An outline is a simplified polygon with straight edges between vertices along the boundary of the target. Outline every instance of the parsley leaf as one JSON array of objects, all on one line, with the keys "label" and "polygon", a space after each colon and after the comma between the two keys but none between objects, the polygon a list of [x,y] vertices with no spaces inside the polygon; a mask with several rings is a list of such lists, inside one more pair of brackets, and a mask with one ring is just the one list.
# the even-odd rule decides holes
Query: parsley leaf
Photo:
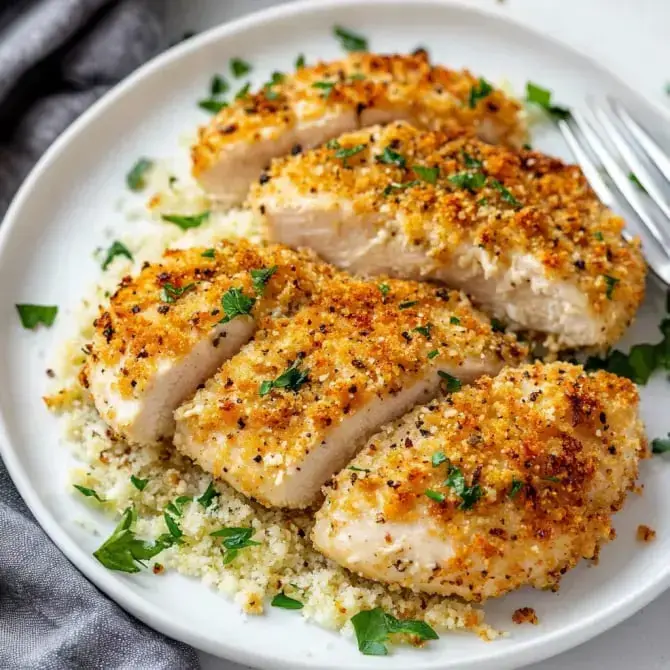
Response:
[{"label": "parsley leaf", "polygon": [[124,512],[119,523],[111,536],[92,554],[100,563],[109,569],[130,573],[136,573],[140,570],[137,564],[144,565],[142,561],[151,559],[169,545],[162,541],[151,544],[136,538],[134,530],[136,518],[136,512],[133,507],[129,507]]},{"label": "parsley leaf", "polygon": [[508,498],[514,498],[522,489],[524,485],[524,482],[513,477],[510,489],[508,493]]},{"label": "parsley leaf", "polygon": [[215,114],[225,108],[229,106],[228,102],[211,98],[198,101],[198,106],[202,109],[208,112]]},{"label": "parsley leaf", "polygon": [[166,510],[164,513],[164,519],[170,535],[178,544],[184,534],[179,527],[177,523]]},{"label": "parsley leaf", "polygon": [[515,198],[512,194],[501,182],[496,179],[492,179],[488,182],[493,188],[500,192],[502,200],[508,203],[517,208],[519,208],[523,206],[521,202]]},{"label": "parsley leaf", "polygon": [[287,596],[283,592],[275,595],[271,602],[271,606],[285,609],[294,610],[298,610],[304,607],[303,603],[297,600]]},{"label": "parsley leaf", "polygon": [[357,640],[359,651],[366,655],[375,655],[379,656],[389,654],[385,643],[389,641],[389,635],[402,633],[415,636],[422,640],[434,640],[439,638],[436,632],[426,622],[417,620],[400,620],[391,615],[386,613],[380,608],[369,610],[363,610],[351,618]]},{"label": "parsley leaf", "polygon": [[474,158],[463,149],[462,153],[464,161],[466,168],[480,170],[483,166],[483,162],[480,160]]},{"label": "parsley leaf", "polygon": [[215,249],[213,248],[209,248],[204,251],[201,255],[203,257],[214,259],[215,257]]},{"label": "parsley leaf", "polygon": [[349,52],[362,51],[368,51],[368,42],[366,38],[360,35],[354,33],[340,26],[334,26],[333,31],[335,36],[340,42],[343,49]]},{"label": "parsley leaf", "polygon": [[457,467],[450,465],[448,471],[448,477],[443,484],[453,489],[457,495],[461,496],[461,502],[458,509],[465,510],[471,509],[474,505],[483,495],[483,491],[479,485],[470,486],[466,486],[464,475],[461,470]]},{"label": "parsley leaf", "polygon": [[212,78],[210,84],[210,93],[213,97],[217,96],[222,95],[228,92],[229,88],[229,84],[221,75],[215,74]]},{"label": "parsley leaf", "polygon": [[655,454],[661,454],[665,453],[670,452],[670,432],[667,438],[656,438],[652,440],[652,452]]},{"label": "parsley leaf", "polygon": [[434,324],[429,323],[428,322],[425,326],[419,326],[414,328],[412,332],[416,332],[424,336],[425,338],[430,340],[430,332]]},{"label": "parsley leaf", "polygon": [[243,316],[250,315],[252,309],[256,302],[256,298],[244,295],[242,286],[239,288],[230,288],[222,297],[221,302],[225,317],[219,322],[224,324],[239,316]]},{"label": "parsley leaf", "polygon": [[185,293],[195,288],[195,283],[190,283],[182,287],[178,287],[168,282],[164,284],[161,289],[160,296],[161,300],[166,303],[173,303]]},{"label": "parsley leaf", "polygon": [[146,187],[146,173],[153,167],[154,163],[151,159],[145,158],[140,158],[126,175],[126,183],[129,189],[133,191],[140,191]]},{"label": "parsley leaf", "polygon": [[198,227],[208,219],[210,215],[210,211],[206,210],[196,215],[190,216],[167,214],[161,215],[162,220],[175,224],[183,230],[185,230]]},{"label": "parsley leaf", "polygon": [[73,487],[79,491],[83,495],[86,497],[92,497],[102,503],[105,502],[98,494],[95,490],[82,486],[74,484]]},{"label": "parsley leaf", "polygon": [[531,82],[527,82],[526,87],[526,98],[528,102],[535,104],[541,107],[551,115],[555,119],[568,119],[571,114],[569,109],[552,104],[552,92],[537,85]]},{"label": "parsley leaf", "polygon": [[248,96],[250,90],[250,86],[251,86],[250,82],[247,82],[235,95],[235,100],[239,100],[244,98]]},{"label": "parsley leaf", "polygon": [[493,317],[490,319],[491,327],[492,331],[495,332],[504,333],[505,331],[505,325],[499,320]]},{"label": "parsley leaf", "polygon": [[411,168],[417,176],[422,180],[428,183],[432,184],[436,184],[437,180],[439,176],[439,167],[429,167],[416,165]]},{"label": "parsley leaf", "polygon": [[387,146],[382,153],[376,156],[376,161],[380,163],[397,166],[403,169],[406,165],[406,161],[403,156]]},{"label": "parsley leaf", "polygon": [[213,481],[210,481],[209,485],[205,491],[201,496],[197,498],[197,501],[202,507],[207,508],[210,506],[216,497],[221,496],[214,486]]},{"label": "parsley leaf", "polygon": [[480,77],[477,83],[471,87],[468,103],[471,109],[475,109],[479,101],[489,96],[494,90],[492,85],[482,77]]},{"label": "parsley leaf", "polygon": [[462,173],[457,173],[448,177],[448,181],[460,188],[466,189],[472,192],[482,188],[486,182],[486,175],[480,172],[460,172]]},{"label": "parsley leaf", "polygon": [[596,231],[594,234],[594,238],[598,241],[604,241],[604,237],[602,232],[600,231]]},{"label": "parsley leaf", "polygon": [[17,304],[16,306],[22,325],[26,329],[34,329],[39,323],[49,327],[54,323],[58,310],[58,306],[48,306],[32,304]]},{"label": "parsley leaf", "polygon": [[451,316],[450,319],[450,324],[455,325],[460,325],[461,322],[459,318],[455,316]]},{"label": "parsley leaf", "polygon": [[427,357],[432,360],[434,358],[437,356],[438,356],[439,352],[438,350],[433,350],[429,352],[428,351]]},{"label": "parsley leaf", "polygon": [[[330,95],[337,82],[321,81],[317,81],[312,84],[312,87],[322,90],[322,97],[327,99]],[[325,145],[329,148],[333,148],[328,146],[330,142]]]},{"label": "parsley leaf", "polygon": [[298,69],[302,68],[305,66],[306,62],[304,54],[300,53],[296,59],[295,64],[295,68]]},{"label": "parsley leaf", "polygon": [[132,261],[133,257],[131,253],[125,245],[118,241],[114,241],[107,251],[106,257],[102,264],[102,269],[106,270],[116,256],[124,256]]},{"label": "parsley leaf", "polygon": [[461,381],[457,378],[439,369],[438,374],[445,382],[445,387],[447,392],[455,392],[461,390],[462,385]]},{"label": "parsley leaf", "polygon": [[130,480],[133,486],[139,491],[143,491],[150,479],[140,479],[134,475],[130,475]]},{"label": "parsley leaf", "polygon": [[402,301],[398,306],[399,310],[404,310],[412,307],[418,304],[419,301]]},{"label": "parsley leaf", "polygon": [[447,456],[441,451],[433,452],[431,459],[431,463],[433,467],[439,467],[443,463],[447,462],[449,460]]},{"label": "parsley leaf", "polygon": [[363,144],[359,144],[349,148],[340,148],[335,151],[334,157],[343,160],[343,165],[347,166],[347,159],[365,150],[367,145]]},{"label": "parsley leaf", "polygon": [[250,273],[254,289],[257,295],[263,295],[266,286],[272,276],[278,269],[276,265],[270,268],[251,269]]},{"label": "parsley leaf", "polygon": [[427,497],[436,502],[441,503],[445,501],[446,499],[445,495],[439,492],[429,489],[424,492]]},{"label": "parsley leaf", "polygon": [[603,275],[604,279],[606,283],[606,297],[608,300],[612,300],[614,291],[616,287],[620,280],[611,276],[607,275]]},{"label": "parsley leaf", "polygon": [[300,370],[299,367],[300,362],[297,358],[283,373],[273,380],[266,380],[261,383],[259,387],[259,395],[262,397],[270,393],[272,389],[285,388],[292,391],[297,392],[301,386],[309,380],[309,370]]},{"label": "parsley leaf", "polygon": [[351,465],[346,469],[357,472],[370,473],[371,471],[370,469],[362,468],[355,466]]},{"label": "parsley leaf", "polygon": [[642,184],[638,178],[633,172],[629,172],[628,177],[628,179],[642,191],[647,194],[647,191],[643,184]]},{"label": "parsley leaf", "polygon": [[225,549],[223,561],[225,566],[233,561],[238,554],[239,550],[245,548],[256,545],[260,545],[260,543],[250,539],[254,533],[254,529],[250,527],[225,527],[209,534],[213,537],[220,537],[224,538],[222,544]]},{"label": "parsley leaf", "polygon": [[383,195],[386,196],[390,195],[393,191],[402,190],[422,184],[420,180],[412,180],[407,182],[402,183],[396,182],[392,182],[386,186],[383,192]]},{"label": "parsley leaf", "polygon": [[252,70],[252,66],[247,62],[239,58],[232,58],[229,63],[230,69],[234,77],[238,78],[242,77],[247,74]]},{"label": "parsley leaf", "polygon": [[387,296],[390,291],[390,288],[388,284],[384,283],[378,285],[378,287],[384,298]]}]

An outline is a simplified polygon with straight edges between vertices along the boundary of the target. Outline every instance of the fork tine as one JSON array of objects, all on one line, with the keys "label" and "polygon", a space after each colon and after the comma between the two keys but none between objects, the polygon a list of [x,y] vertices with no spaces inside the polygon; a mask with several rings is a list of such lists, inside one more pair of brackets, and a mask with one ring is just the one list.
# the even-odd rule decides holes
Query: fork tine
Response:
[{"label": "fork tine", "polygon": [[669,220],[670,218],[670,205],[661,190],[657,187],[656,182],[647,168],[638,157],[627,140],[624,137],[603,109],[591,102],[590,107],[604,128],[611,142],[621,155],[645,188],[648,194]]},{"label": "fork tine", "polygon": [[624,125],[630,132],[666,179],[670,182],[670,160],[662,148],[657,143],[629,114],[622,104],[615,100],[608,99],[609,103],[618,115]]},{"label": "fork tine", "polygon": [[637,186],[634,186],[615,160],[581,112],[574,109],[571,116],[585,139],[606,170],[612,180],[644,225],[650,234],[667,256],[666,250],[670,245],[670,237],[662,233],[647,211]]}]

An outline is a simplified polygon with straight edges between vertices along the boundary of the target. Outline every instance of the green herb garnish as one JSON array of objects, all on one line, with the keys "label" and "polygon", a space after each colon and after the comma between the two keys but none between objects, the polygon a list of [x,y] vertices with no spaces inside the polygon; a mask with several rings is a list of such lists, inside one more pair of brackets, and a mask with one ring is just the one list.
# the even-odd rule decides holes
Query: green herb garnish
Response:
[{"label": "green herb garnish", "polygon": [[661,454],[665,453],[670,452],[670,432],[667,438],[656,438],[652,440],[652,452],[655,454]]},{"label": "green herb garnish", "polygon": [[365,150],[367,145],[363,144],[359,144],[349,148],[340,148],[335,151],[334,157],[343,160],[343,165],[347,166],[347,159]]},{"label": "green herb garnish", "polygon": [[419,301],[402,301],[398,306],[399,310],[404,310],[412,307],[418,304]]},{"label": "green herb garnish", "polygon": [[448,477],[443,484],[453,489],[457,495],[461,497],[461,502],[458,509],[465,510],[471,509],[474,505],[483,495],[483,491],[479,485],[470,486],[466,486],[464,475],[458,467],[450,465],[448,471]]},{"label": "green herb garnish", "polygon": [[461,172],[448,177],[448,181],[460,188],[463,188],[473,192],[482,188],[486,183],[486,175],[480,172]]},{"label": "green herb garnish", "polygon": [[107,251],[106,257],[102,264],[102,269],[106,270],[116,256],[123,256],[127,258],[132,261],[133,257],[131,253],[125,245],[118,241],[114,241]]},{"label": "green herb garnish", "polygon": [[250,86],[251,86],[250,82],[247,82],[235,95],[235,100],[239,100],[244,98],[248,96],[250,90]]},{"label": "green herb garnish", "polygon": [[604,241],[604,237],[602,232],[600,231],[596,231],[594,234],[594,238],[599,241]]},{"label": "green herb garnish", "polygon": [[170,535],[172,539],[178,543],[181,539],[183,535],[182,531],[177,523],[166,510],[164,513],[164,519]]},{"label": "green herb garnish", "polygon": [[195,283],[190,283],[182,287],[178,287],[170,283],[166,283],[161,287],[160,297],[163,302],[169,303],[173,303],[185,293],[195,288]]},{"label": "green herb garnish", "polygon": [[357,467],[352,465],[347,468],[348,469],[352,471],[358,472],[369,473],[371,472],[371,470],[364,468]]},{"label": "green herb garnish", "polygon": [[207,508],[210,506],[216,497],[221,496],[214,486],[213,481],[210,481],[209,485],[205,491],[201,496],[197,498],[197,501],[202,507]]},{"label": "green herb garnish", "polygon": [[130,475],[130,480],[133,486],[139,491],[143,491],[150,479],[140,479],[134,475]]},{"label": "green herb garnish", "polygon": [[334,35],[340,42],[343,49],[349,52],[364,51],[368,51],[368,43],[367,39],[360,35],[354,33],[340,26],[334,26],[333,31]]},{"label": "green herb garnish", "polygon": [[243,287],[238,288],[230,288],[222,297],[221,302],[224,313],[224,318],[219,322],[224,324],[239,316],[246,316],[250,315],[252,309],[256,302],[256,298],[247,296],[243,292]]},{"label": "green herb garnish", "polygon": [[224,565],[231,563],[238,554],[240,549],[245,548],[261,544],[250,539],[254,533],[254,529],[250,527],[227,527],[210,533],[210,536],[224,538],[222,544],[225,549],[223,560]]},{"label": "green herb garnish", "polygon": [[215,114],[222,110],[224,108],[228,107],[228,102],[211,98],[198,101],[198,106],[202,109],[208,112]]},{"label": "green herb garnish", "polygon": [[496,179],[489,180],[489,185],[495,189],[500,192],[502,200],[515,207],[518,208],[523,206],[521,202],[515,198],[512,194],[501,182]]},{"label": "green herb garnish", "polygon": [[161,215],[162,220],[172,223],[178,226],[183,230],[187,230],[193,228],[197,228],[208,219],[210,215],[210,211],[207,210],[196,215],[189,216],[169,214],[165,214]]},{"label": "green herb garnish", "polygon": [[431,461],[432,467],[439,467],[443,463],[447,462],[449,460],[447,456],[441,451],[437,451],[432,454]]},{"label": "green herb garnish", "polygon": [[357,640],[359,651],[366,655],[384,656],[388,654],[387,643],[390,635],[401,633],[415,636],[421,640],[435,640],[440,638],[430,625],[423,621],[415,620],[400,620],[385,612],[380,607],[375,609],[362,611],[351,618]]},{"label": "green herb garnish", "polygon": [[643,184],[642,184],[638,178],[633,172],[629,172],[628,177],[631,182],[639,188],[639,189],[645,193],[647,193],[647,191]]},{"label": "green herb garnish", "polygon": [[308,381],[309,377],[309,369],[301,370],[299,367],[300,362],[297,358],[283,373],[273,380],[266,380],[261,383],[259,389],[259,395],[262,397],[270,393],[274,389],[285,388],[296,393],[302,385]]},{"label": "green herb garnish", "polygon": [[378,285],[378,287],[384,298],[387,296],[390,291],[390,288],[388,284],[384,283]]},{"label": "green herb garnish", "polygon": [[446,372],[439,370],[438,374],[445,382],[445,387],[447,392],[455,392],[461,390],[462,384],[460,380]]},{"label": "green herb garnish", "polygon": [[461,322],[459,318],[455,316],[451,316],[450,319],[450,324],[455,325],[460,325]]},{"label": "green herb garnish", "polygon": [[433,350],[429,352],[428,351],[427,357],[432,360],[434,358],[437,356],[438,356],[439,352],[438,350]]},{"label": "green herb garnish", "polygon": [[426,339],[430,339],[430,332],[434,324],[429,323],[428,322],[425,326],[419,326],[414,328],[412,332],[416,332],[424,336]]},{"label": "green herb garnish", "polygon": [[421,180],[412,180],[407,182],[402,183],[396,182],[392,182],[386,186],[383,192],[383,195],[386,196],[390,195],[393,191],[404,190],[408,188],[416,186],[421,184]]},{"label": "green herb garnish", "polygon": [[271,606],[291,610],[298,610],[304,607],[303,603],[297,600],[287,596],[283,592],[275,595],[271,602]]},{"label": "green herb garnish", "polygon": [[524,485],[524,482],[513,478],[510,489],[508,493],[508,498],[513,498],[520,492]]},{"label": "green herb garnish", "polygon": [[275,266],[268,268],[252,269],[250,272],[254,289],[257,295],[262,296],[264,293],[266,286],[270,279],[276,272],[278,268]]},{"label": "green herb garnish", "polygon": [[228,92],[229,88],[228,82],[220,75],[217,74],[212,77],[210,84],[210,93],[213,97],[216,96],[222,95]]},{"label": "green herb garnish", "polygon": [[299,54],[295,62],[295,68],[298,69],[302,68],[305,66],[306,60],[304,54]]},{"label": "green herb garnish", "polygon": [[151,159],[145,158],[140,158],[126,175],[126,183],[129,189],[133,191],[142,191],[146,186],[146,174],[153,167],[154,163]]},{"label": "green herb garnish", "polygon": [[[319,89],[323,92],[321,94],[323,98],[328,98],[330,95],[337,82],[322,81],[318,81],[313,83],[311,87]],[[328,147],[329,142],[325,145]]]},{"label": "green herb garnish", "polygon": [[483,166],[483,161],[476,159],[469,154],[463,150],[462,153],[465,166],[469,169],[473,169],[480,170]]},{"label": "green herb garnish", "polygon": [[55,320],[58,310],[58,306],[50,306],[31,304],[17,304],[16,307],[23,327],[27,329],[34,329],[38,324],[42,324],[48,327],[52,326]]},{"label": "green herb garnish", "polygon": [[612,300],[614,291],[616,287],[620,280],[611,276],[607,275],[603,275],[606,285],[606,297],[608,300]]},{"label": "green herb garnish", "polygon": [[445,495],[439,492],[430,489],[426,489],[424,493],[427,497],[436,502],[441,503],[445,501],[446,499]]},{"label": "green herb garnish", "polygon": [[483,78],[480,77],[477,83],[471,87],[468,104],[471,109],[475,109],[479,101],[489,96],[494,90],[491,84]]},{"label": "green herb garnish", "polygon": [[215,257],[215,249],[213,248],[209,248],[204,251],[201,255],[203,257],[214,259]]},{"label": "green herb garnish", "polygon": [[94,489],[89,488],[79,485],[74,484],[73,487],[79,491],[83,495],[86,497],[92,497],[102,503],[105,502],[98,494]]},{"label": "green herb garnish", "polygon": [[406,160],[403,156],[387,146],[382,153],[376,156],[376,161],[383,164],[394,165],[401,168],[404,168],[406,164]]},{"label": "green herb garnish", "polygon": [[552,104],[552,92],[537,85],[531,82],[527,82],[526,89],[526,100],[541,107],[551,115],[555,119],[568,119],[571,114],[569,109]]},{"label": "green herb garnish", "polygon": [[229,63],[230,69],[235,78],[243,77],[252,70],[252,66],[247,62],[239,58],[232,58]]},{"label": "green herb garnish", "polygon": [[501,321],[496,318],[492,317],[490,320],[491,326],[492,331],[495,332],[504,333],[505,331],[505,326]]},{"label": "green herb garnish", "polygon": [[417,176],[422,180],[428,183],[432,184],[436,184],[437,180],[439,176],[439,167],[429,167],[416,165],[411,168]]}]

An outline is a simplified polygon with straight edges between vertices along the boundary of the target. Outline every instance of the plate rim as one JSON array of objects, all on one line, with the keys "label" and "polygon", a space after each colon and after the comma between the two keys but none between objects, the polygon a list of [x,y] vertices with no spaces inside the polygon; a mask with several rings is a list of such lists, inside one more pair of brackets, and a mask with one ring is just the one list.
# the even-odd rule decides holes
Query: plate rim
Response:
[{"label": "plate rim", "polygon": [[[260,668],[269,667],[285,670],[317,670],[320,666],[302,658],[285,661],[262,651],[244,649],[221,640],[216,643],[185,625],[171,620],[160,608],[136,594],[117,576],[97,565],[74,541],[59,524],[30,482],[9,437],[4,407],[0,404],[0,454],[15,486],[41,528],[78,570],[116,604],[155,630],[220,658]],[[154,57],[112,88],[81,115],[55,140],[34,166],[14,196],[0,226],[0,261],[5,255],[8,242],[18,224],[20,212],[41,178],[60,154],[94,118],[153,72],[168,67],[183,56],[250,28],[257,28],[279,19],[336,11],[343,12],[349,7],[365,5],[406,6],[410,0],[297,0],[285,4],[264,9],[212,27]],[[466,667],[509,668],[544,660],[581,644],[607,630],[636,613],[670,586],[670,564],[664,573],[632,596],[625,594],[597,613],[543,636],[541,641],[531,639],[509,648],[502,647],[498,654],[468,661]],[[670,112],[657,101],[624,80],[615,72],[588,52],[518,20],[501,14],[496,8],[472,7],[464,0],[418,0],[418,4],[449,10],[453,9],[503,23],[515,29],[524,31],[580,58],[618,82],[647,106],[670,123]],[[417,659],[416,668],[435,670],[437,666],[420,664]]]}]

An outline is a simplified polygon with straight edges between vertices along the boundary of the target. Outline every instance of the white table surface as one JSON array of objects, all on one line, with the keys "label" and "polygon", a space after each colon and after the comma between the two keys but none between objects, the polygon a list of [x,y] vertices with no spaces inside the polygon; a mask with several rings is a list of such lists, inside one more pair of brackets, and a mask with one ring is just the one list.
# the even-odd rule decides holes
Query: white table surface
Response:
[{"label": "white table surface", "polygon": [[[670,2],[666,0],[503,0],[453,0],[465,5],[488,8],[513,18],[563,41],[600,60],[644,93],[670,106],[670,97],[665,92],[665,85],[670,82]],[[550,660],[527,667],[532,670],[666,670],[670,667],[670,631],[668,622],[670,610],[670,590],[632,618],[589,642]],[[278,4],[278,0],[169,0],[166,5],[170,30],[176,38],[189,29],[199,31],[256,10]],[[238,665],[200,652],[203,670],[244,670]],[[165,0],[153,0],[162,4]]]}]

